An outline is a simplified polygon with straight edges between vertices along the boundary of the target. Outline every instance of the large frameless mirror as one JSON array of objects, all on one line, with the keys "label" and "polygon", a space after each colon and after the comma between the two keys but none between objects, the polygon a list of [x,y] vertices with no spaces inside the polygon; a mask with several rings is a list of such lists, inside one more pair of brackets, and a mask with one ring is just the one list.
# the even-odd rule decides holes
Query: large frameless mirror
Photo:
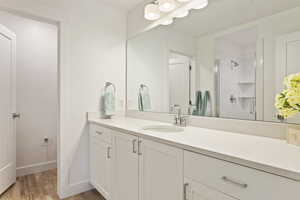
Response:
[{"label": "large frameless mirror", "polygon": [[[286,76],[300,73],[300,0],[210,0],[208,6],[204,9],[191,11],[190,15],[184,18],[175,20],[173,24],[166,26],[159,26],[129,39],[127,45],[127,93],[127,102],[128,110],[136,110],[144,112],[159,112],[172,113],[176,112],[176,108],[180,107],[185,114],[200,116],[279,122],[283,120],[278,116],[278,110],[275,105],[275,96],[286,88],[283,81]],[[300,118],[299,114],[290,118],[285,122],[294,123],[300,123]]]}]

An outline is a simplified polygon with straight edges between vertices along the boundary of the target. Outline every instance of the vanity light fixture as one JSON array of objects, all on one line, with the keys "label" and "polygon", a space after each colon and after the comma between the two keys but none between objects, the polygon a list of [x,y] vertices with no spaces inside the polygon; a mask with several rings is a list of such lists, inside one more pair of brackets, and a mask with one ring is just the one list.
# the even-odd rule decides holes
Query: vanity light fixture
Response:
[{"label": "vanity light fixture", "polygon": [[189,13],[188,9],[187,11],[181,12],[179,12],[176,14],[176,18],[181,18],[186,17]]},{"label": "vanity light fixture", "polygon": [[144,16],[147,20],[151,20],[151,21],[159,19],[161,16],[160,12],[158,8],[158,5],[154,3],[152,3],[145,6],[145,8]]},{"label": "vanity light fixture", "polygon": [[158,7],[160,11],[165,12],[169,12],[175,9],[176,8],[176,4],[175,0],[158,0]]},{"label": "vanity light fixture", "polygon": [[169,25],[173,23],[173,19],[171,18],[172,19],[167,19],[162,22],[161,25]]},{"label": "vanity light fixture", "polygon": [[172,19],[177,18],[181,18],[185,17],[189,14],[189,10],[194,9],[201,9],[205,8],[208,4],[208,0],[155,0],[145,6],[144,15],[145,19],[152,21],[156,21],[156,25],[168,25],[172,24],[174,20]]},{"label": "vanity light fixture", "polygon": [[196,0],[198,1],[194,1],[193,8],[194,9],[201,9],[205,8],[208,4],[208,0]]}]

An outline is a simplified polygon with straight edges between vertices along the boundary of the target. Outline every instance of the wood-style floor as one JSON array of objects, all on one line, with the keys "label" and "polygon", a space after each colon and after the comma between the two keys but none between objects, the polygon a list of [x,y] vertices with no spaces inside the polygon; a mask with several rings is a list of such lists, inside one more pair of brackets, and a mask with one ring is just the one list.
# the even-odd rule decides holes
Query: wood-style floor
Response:
[{"label": "wood-style floor", "polygon": [[[25,176],[17,178],[17,182],[3,194],[0,196],[0,200],[60,200],[56,192],[57,180],[57,175],[56,170],[51,170],[44,172]],[[92,190],[73,197],[68,198],[65,200],[105,200],[96,190]]]}]

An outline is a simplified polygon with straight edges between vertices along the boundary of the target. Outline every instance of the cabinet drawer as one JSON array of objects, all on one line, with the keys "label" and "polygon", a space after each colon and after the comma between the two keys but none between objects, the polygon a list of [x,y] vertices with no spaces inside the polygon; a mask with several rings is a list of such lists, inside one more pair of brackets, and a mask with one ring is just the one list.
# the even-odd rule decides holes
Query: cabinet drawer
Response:
[{"label": "cabinet drawer", "polygon": [[112,142],[112,134],[110,129],[104,128],[100,126],[91,124],[90,127],[90,134],[91,136],[96,138],[104,142],[111,144]]},{"label": "cabinet drawer", "polygon": [[236,200],[238,199],[229,196],[218,191],[212,189],[202,184],[192,180],[186,179],[185,182],[185,190],[186,188],[185,198],[183,199],[190,200]]},{"label": "cabinet drawer", "polygon": [[300,187],[300,183],[289,179],[274,175],[250,168],[245,167],[235,164],[194,153],[185,151],[184,156],[184,175],[186,178],[194,180],[229,195],[241,200],[297,200],[299,199],[299,194],[297,194]]}]

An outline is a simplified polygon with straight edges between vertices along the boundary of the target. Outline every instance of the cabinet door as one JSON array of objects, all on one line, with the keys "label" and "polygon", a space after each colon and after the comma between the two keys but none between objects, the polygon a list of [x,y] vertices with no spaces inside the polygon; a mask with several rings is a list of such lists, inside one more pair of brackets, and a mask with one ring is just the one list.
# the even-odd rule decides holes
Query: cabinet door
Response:
[{"label": "cabinet door", "polygon": [[112,149],[111,145],[108,144],[96,138],[92,137],[90,143],[90,166],[91,174],[90,172],[91,179],[91,183],[106,199],[107,200],[111,200],[112,188]]},{"label": "cabinet door", "polygon": [[139,156],[140,170],[140,200],[182,200],[183,194],[183,150],[147,140],[139,140],[139,150],[140,158]]},{"label": "cabinet door", "polygon": [[134,136],[128,135],[129,134],[116,133],[114,140],[114,150],[115,154],[114,156],[115,160],[114,165],[114,175],[115,179],[114,190],[114,200],[138,200],[138,161],[137,146],[138,138]]},{"label": "cabinet door", "polygon": [[186,179],[184,187],[185,191],[184,193],[185,198],[183,199],[188,200],[238,200],[235,198],[231,197],[213,189],[194,181]]}]

